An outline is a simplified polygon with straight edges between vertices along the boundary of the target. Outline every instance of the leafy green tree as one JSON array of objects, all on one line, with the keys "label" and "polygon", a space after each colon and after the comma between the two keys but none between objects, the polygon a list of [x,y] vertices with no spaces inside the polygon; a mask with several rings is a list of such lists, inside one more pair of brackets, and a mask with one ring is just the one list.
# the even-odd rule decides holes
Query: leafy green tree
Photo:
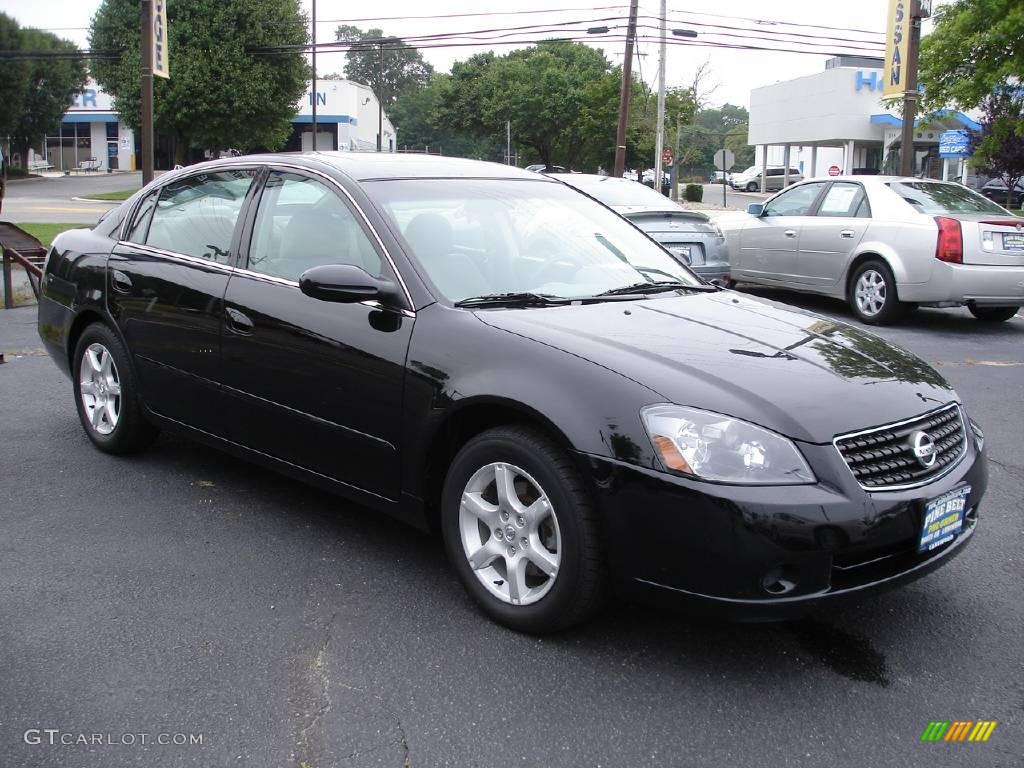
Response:
[{"label": "leafy green tree", "polygon": [[579,167],[593,163],[599,158],[610,164],[614,151],[615,116],[618,103],[618,88],[615,74],[603,53],[585,45],[564,41],[548,41],[498,57],[490,51],[453,65],[451,87],[445,100],[442,116],[457,130],[503,143],[506,125],[510,123],[513,140],[545,164]]},{"label": "leafy green tree", "polygon": [[443,116],[443,108],[452,86],[452,76],[444,73],[435,73],[424,88],[407,88],[397,99],[389,111],[389,116],[398,131],[400,147],[442,153],[446,155],[498,161],[504,161],[505,146],[503,142],[477,137],[464,131],[455,131]]},{"label": "leafy green tree", "polygon": [[[156,129],[176,137],[176,162],[182,162],[191,145],[217,150],[230,147],[246,150],[261,147],[276,149],[288,139],[296,104],[308,86],[309,70],[301,50],[269,54],[251,49],[282,46],[303,46],[309,42],[307,19],[297,0],[175,0],[167,5],[170,79],[154,78],[154,123]],[[141,120],[139,5],[137,0],[104,0],[92,20],[89,43],[93,49],[122,50],[120,61],[95,61],[92,68],[95,79],[113,97],[115,109],[130,126],[138,127]]]},{"label": "leafy green tree", "polygon": [[[81,91],[87,80],[85,64],[81,57],[58,60],[35,59],[22,61],[17,74],[21,95],[13,100],[17,106],[8,116],[7,130],[11,138],[11,142],[23,159],[27,158],[29,148],[40,144],[48,132],[56,132],[64,114],[71,105],[74,95]],[[42,51],[58,53],[73,53],[78,50],[74,44],[51,33],[33,29],[22,29],[19,35],[19,48],[28,51]]]},{"label": "leafy green tree", "polygon": [[433,73],[432,67],[415,48],[407,46],[401,38],[384,35],[382,30],[375,28],[364,31],[352,25],[343,25],[336,28],[336,39],[342,42],[357,43],[346,54],[345,74],[347,79],[370,86],[386,108],[393,104],[398,97],[411,90],[417,90],[427,86]]},{"label": "leafy green tree", "polygon": [[1024,95],[1019,89],[1000,88],[985,98],[982,104],[981,132],[971,133],[969,139],[973,162],[977,170],[987,175],[1001,178],[1007,185],[1007,198],[1005,204],[1009,207],[1011,192],[1024,177]]},{"label": "leafy green tree", "polygon": [[[24,99],[25,84],[24,73],[26,62],[10,59],[0,59],[0,103],[3,107],[0,111],[0,136],[5,137],[10,135],[21,112]],[[16,20],[4,13],[0,13],[0,50],[14,51],[21,47],[20,28]]]},{"label": "leafy green tree", "polygon": [[930,111],[947,107],[974,108],[1001,85],[1014,80],[1019,84],[1024,80],[1024,4],[1019,0],[958,0],[937,7],[934,30],[922,39],[919,80],[924,87],[924,108]]}]

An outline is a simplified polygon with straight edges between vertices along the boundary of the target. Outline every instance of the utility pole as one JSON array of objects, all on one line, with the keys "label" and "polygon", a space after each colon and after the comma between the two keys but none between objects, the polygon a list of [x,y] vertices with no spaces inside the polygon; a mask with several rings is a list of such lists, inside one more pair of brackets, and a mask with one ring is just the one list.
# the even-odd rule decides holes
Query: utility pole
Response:
[{"label": "utility pole", "polygon": [[[664,145],[665,110],[666,88],[666,64],[667,6],[666,0],[661,0],[660,7],[660,40],[658,78],[659,85],[657,107],[655,162],[654,189],[660,193],[662,189],[662,169],[663,165],[662,156]],[[673,176],[673,185],[675,180]]]},{"label": "utility pole", "polygon": [[506,137],[507,141],[506,152],[506,164],[511,166],[511,156],[510,125],[510,121],[506,121]]},{"label": "utility pole", "polygon": [[902,176],[913,176],[915,171],[914,134],[918,95],[917,89],[918,81],[918,61],[920,44],[922,11],[920,0],[910,0],[910,26],[907,50],[906,73],[906,87],[903,100],[900,170]]},{"label": "utility pole", "polygon": [[625,155],[625,138],[631,89],[631,73],[634,43],[636,34],[638,7],[638,0],[631,0],[629,21],[628,25],[620,95],[620,100],[613,171],[613,176],[620,179],[624,173]]},{"label": "utility pole", "polygon": [[154,177],[154,140],[153,117],[153,7],[152,0],[141,0],[141,48],[142,56],[141,79],[141,152],[143,185],[150,183]]},{"label": "utility pole", "polygon": [[383,108],[382,104],[383,96],[383,84],[384,66],[383,47],[384,43],[383,38],[379,42],[379,61],[378,84],[378,124],[377,147],[377,152],[382,152],[383,126]]},{"label": "utility pole", "polygon": [[317,135],[318,131],[317,112],[317,68],[316,57],[317,53],[316,40],[316,0],[312,0],[312,87],[311,91],[312,107],[312,150],[317,151]]}]

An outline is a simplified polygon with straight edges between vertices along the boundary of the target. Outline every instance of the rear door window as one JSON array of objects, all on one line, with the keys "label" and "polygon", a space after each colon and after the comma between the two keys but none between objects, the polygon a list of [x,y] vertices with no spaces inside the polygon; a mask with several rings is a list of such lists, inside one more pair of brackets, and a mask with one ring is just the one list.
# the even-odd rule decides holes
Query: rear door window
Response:
[{"label": "rear door window", "polygon": [[[866,205],[865,195],[863,187],[859,184],[847,182],[835,182],[824,196],[817,212],[818,217],[869,217],[870,213]],[[862,207],[865,212],[861,215]]]},{"label": "rear door window", "polygon": [[240,211],[257,169],[236,169],[201,173],[171,182],[161,189],[145,239],[145,245],[227,265],[231,260],[230,247]]}]

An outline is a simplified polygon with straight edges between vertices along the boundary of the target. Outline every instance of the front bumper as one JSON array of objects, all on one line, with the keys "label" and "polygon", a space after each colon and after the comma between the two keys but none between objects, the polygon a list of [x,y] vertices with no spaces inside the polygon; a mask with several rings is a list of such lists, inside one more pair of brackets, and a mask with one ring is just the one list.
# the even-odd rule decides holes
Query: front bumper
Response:
[{"label": "front bumper", "polygon": [[1024,266],[1004,266],[953,264],[935,261],[929,281],[922,283],[901,284],[897,286],[899,298],[903,301],[918,303],[947,303],[960,304],[975,303],[979,305],[1000,306],[1024,305]]},{"label": "front bumper", "polygon": [[[903,491],[867,492],[859,486],[832,446],[801,446],[818,475],[818,485],[759,487],[728,486],[696,481],[592,455],[585,455],[605,518],[609,560],[620,593],[632,599],[698,607],[704,611],[747,620],[783,619],[801,615],[820,605],[839,603],[917,579],[959,554],[972,537],[978,522],[978,508],[987,486],[986,458],[971,439],[966,454],[951,472],[924,486]],[[925,502],[963,485],[972,486],[963,530],[953,541],[931,552],[917,553]]]}]

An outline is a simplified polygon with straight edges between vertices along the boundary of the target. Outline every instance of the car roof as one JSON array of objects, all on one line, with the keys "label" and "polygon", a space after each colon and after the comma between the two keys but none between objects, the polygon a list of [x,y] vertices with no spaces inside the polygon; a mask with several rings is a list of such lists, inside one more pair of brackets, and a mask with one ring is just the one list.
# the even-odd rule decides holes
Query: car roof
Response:
[{"label": "car roof", "polygon": [[268,153],[220,159],[184,168],[184,172],[201,168],[213,169],[223,166],[236,166],[240,163],[267,163],[282,162],[330,166],[357,180],[397,178],[504,178],[554,182],[547,176],[504,164],[453,157],[408,153],[329,151]]}]

